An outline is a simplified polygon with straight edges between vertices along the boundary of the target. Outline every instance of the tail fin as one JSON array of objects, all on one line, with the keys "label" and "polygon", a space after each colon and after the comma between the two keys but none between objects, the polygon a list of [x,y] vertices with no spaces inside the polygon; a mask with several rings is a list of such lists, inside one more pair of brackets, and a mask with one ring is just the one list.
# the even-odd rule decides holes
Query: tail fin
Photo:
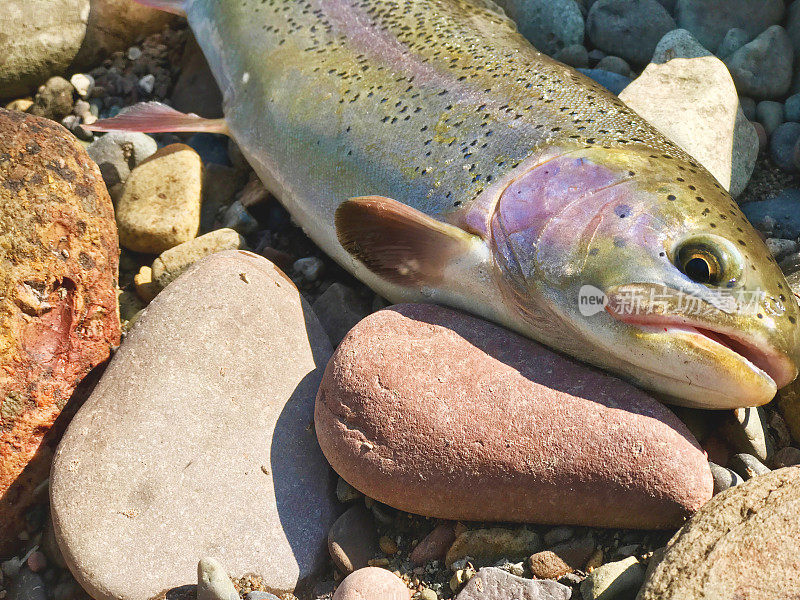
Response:
[{"label": "tail fin", "polygon": [[120,112],[117,116],[99,121],[89,125],[83,125],[86,129],[97,132],[121,131],[132,131],[149,133],[172,132],[199,132],[218,133],[230,135],[224,119],[206,119],[192,113],[182,113],[164,104],[157,102],[146,102],[137,104]]},{"label": "tail fin", "polygon": [[151,7],[156,9],[186,17],[186,14],[184,8],[184,0],[134,0],[140,4]]}]

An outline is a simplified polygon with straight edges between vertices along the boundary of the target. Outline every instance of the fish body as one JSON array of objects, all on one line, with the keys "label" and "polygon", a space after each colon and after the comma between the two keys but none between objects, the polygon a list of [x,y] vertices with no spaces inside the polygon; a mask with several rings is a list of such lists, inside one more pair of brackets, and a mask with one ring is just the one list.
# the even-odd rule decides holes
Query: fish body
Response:
[{"label": "fish body", "polygon": [[[704,168],[600,85],[535,50],[493,4],[460,0],[188,0],[181,5],[224,95],[225,125],[261,178],[313,240],[332,257],[388,300],[445,303],[492,319],[581,360],[619,373],[681,405],[723,408],[763,404],[796,375],[800,343],[796,321],[799,309],[777,265],[730,195]],[[587,290],[600,292],[601,310],[588,314],[581,301]],[[647,308],[626,309],[628,296],[647,299]],[[703,310],[687,311],[684,299],[691,298]],[[749,312],[742,309],[751,295],[758,298]]]}]

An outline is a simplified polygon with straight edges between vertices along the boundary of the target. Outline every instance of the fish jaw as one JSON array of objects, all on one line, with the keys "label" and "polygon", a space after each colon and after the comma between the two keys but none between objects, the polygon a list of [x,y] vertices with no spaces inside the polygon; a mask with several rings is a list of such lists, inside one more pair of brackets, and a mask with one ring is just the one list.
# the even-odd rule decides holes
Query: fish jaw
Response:
[{"label": "fish jaw", "polygon": [[[621,309],[619,299],[624,296],[630,297],[631,288],[642,290],[651,289],[655,286],[621,286],[607,292],[608,303],[604,314],[619,322],[622,332],[637,348],[650,350],[642,358],[643,377],[656,389],[668,395],[671,403],[698,408],[738,408],[744,406],[757,406],[770,402],[778,389],[794,380],[798,372],[797,366],[791,355],[762,333],[753,332],[748,336],[735,323],[736,315],[732,315],[727,323],[718,319],[705,319],[691,311],[682,313],[654,310],[630,311]],[[667,295],[662,288],[658,293],[660,298]],[[713,313],[713,306],[706,312]],[[672,290],[677,297],[680,292]]]}]

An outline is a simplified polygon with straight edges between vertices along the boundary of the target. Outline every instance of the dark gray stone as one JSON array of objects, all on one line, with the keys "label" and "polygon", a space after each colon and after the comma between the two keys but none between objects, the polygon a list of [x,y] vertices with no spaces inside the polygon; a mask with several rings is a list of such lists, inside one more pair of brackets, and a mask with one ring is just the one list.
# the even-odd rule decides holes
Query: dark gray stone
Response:
[{"label": "dark gray stone", "polygon": [[729,461],[728,467],[740,475],[743,479],[747,480],[759,475],[763,475],[770,472],[770,469],[755,457],[749,454],[744,453],[740,453],[732,456]]},{"label": "dark gray stone", "polygon": [[687,29],[707,48],[715,52],[728,32],[731,28],[740,28],[746,31],[752,39],[770,26],[780,22],[784,10],[782,0],[761,0],[757,2],[750,0],[678,0],[675,13],[679,27]]},{"label": "dark gray stone", "polygon": [[800,139],[800,123],[794,122],[786,122],[777,127],[771,134],[769,142],[770,156],[777,166],[786,171],[791,172],[796,170],[794,162],[794,149]]},{"label": "dark gray stone", "polygon": [[779,98],[786,94],[790,87],[792,78],[793,52],[790,40],[785,30],[780,25],[774,25],[762,33],[752,41],[740,48],[725,60],[739,93],[756,98]]},{"label": "dark gray stone", "polygon": [[8,585],[6,600],[47,600],[47,593],[44,581],[39,574],[31,572],[28,568],[23,568],[19,573]]},{"label": "dark gray stone", "polygon": [[508,16],[516,22],[518,29],[537,49],[546,54],[551,55],[568,46],[583,43],[584,35],[584,20],[577,2],[573,0],[528,0],[524,2],[501,0],[497,1],[505,10]]},{"label": "dark gray stone", "polygon": [[589,37],[596,46],[607,53],[617,55],[635,64],[643,65],[649,62],[659,40],[669,31],[676,28],[676,23],[663,6],[655,0],[599,0],[594,3],[587,16],[586,30]]}]

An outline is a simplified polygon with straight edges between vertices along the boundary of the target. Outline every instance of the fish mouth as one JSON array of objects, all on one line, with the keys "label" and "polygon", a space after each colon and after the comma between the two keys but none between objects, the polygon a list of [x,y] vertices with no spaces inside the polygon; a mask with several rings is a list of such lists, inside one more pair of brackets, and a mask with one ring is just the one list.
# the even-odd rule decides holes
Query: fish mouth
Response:
[{"label": "fish mouth", "polygon": [[797,375],[797,368],[794,362],[785,354],[768,343],[756,343],[753,339],[749,339],[739,331],[721,326],[713,329],[706,323],[692,323],[683,316],[669,315],[623,315],[608,309],[610,315],[620,321],[649,333],[666,333],[674,337],[679,337],[690,343],[700,355],[712,354],[723,357],[722,363],[728,364],[732,361],[763,378],[776,389],[780,389],[794,380]]}]

